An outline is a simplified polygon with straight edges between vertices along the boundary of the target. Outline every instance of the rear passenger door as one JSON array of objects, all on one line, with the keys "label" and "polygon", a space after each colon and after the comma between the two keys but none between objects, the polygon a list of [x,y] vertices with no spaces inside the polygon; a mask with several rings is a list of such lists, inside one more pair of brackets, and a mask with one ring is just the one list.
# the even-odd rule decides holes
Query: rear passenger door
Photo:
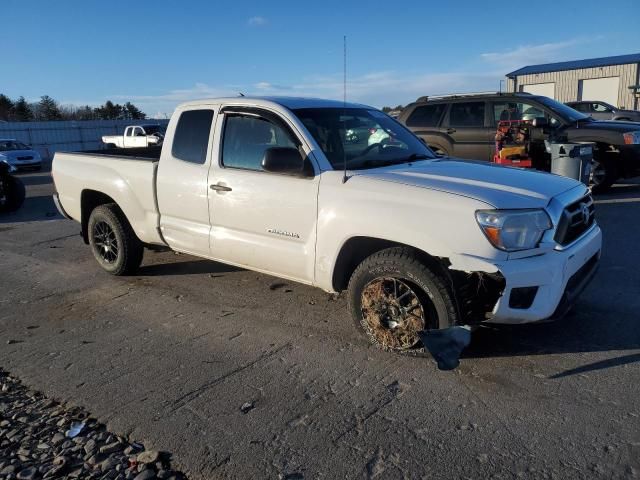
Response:
[{"label": "rear passenger door", "polygon": [[423,139],[436,154],[452,154],[450,142],[447,138],[446,129],[441,126],[442,121],[447,105],[446,103],[435,103],[433,104],[428,104],[415,107],[404,122],[407,127],[416,135]]},{"label": "rear passenger door", "polygon": [[172,116],[158,167],[156,186],[158,207],[160,212],[160,229],[169,246],[176,250],[203,256],[209,256],[209,235],[210,229],[208,196],[209,192],[208,176],[211,141],[217,105],[201,105],[184,107],[176,111]]},{"label": "rear passenger door", "polygon": [[601,120],[611,120],[613,117],[613,110],[608,106],[604,104],[598,102],[590,103],[591,116],[596,119]]},{"label": "rear passenger door", "polygon": [[450,140],[453,147],[452,156],[466,159],[491,160],[491,150],[494,143],[495,133],[486,120],[486,103],[483,99],[477,101],[455,102],[450,105],[449,111],[445,119],[444,131]]}]

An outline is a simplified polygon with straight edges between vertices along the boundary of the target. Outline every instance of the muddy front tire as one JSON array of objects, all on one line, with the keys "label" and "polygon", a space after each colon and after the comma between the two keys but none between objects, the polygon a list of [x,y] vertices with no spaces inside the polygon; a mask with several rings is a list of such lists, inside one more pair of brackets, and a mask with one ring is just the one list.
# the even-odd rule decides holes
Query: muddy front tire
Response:
[{"label": "muddy front tire", "polygon": [[106,204],[97,207],[92,211],[88,223],[88,232],[89,242],[94,256],[102,268],[113,275],[128,275],[134,273],[142,262],[144,247],[133,231],[127,219],[115,204]]},{"label": "muddy front tire", "polygon": [[384,350],[402,353],[422,352],[422,347],[418,334],[421,330],[445,328],[457,324],[457,312],[454,299],[446,283],[440,275],[429,268],[412,249],[398,247],[383,250],[372,255],[363,261],[355,270],[350,280],[348,288],[348,307],[356,327],[371,343]]}]

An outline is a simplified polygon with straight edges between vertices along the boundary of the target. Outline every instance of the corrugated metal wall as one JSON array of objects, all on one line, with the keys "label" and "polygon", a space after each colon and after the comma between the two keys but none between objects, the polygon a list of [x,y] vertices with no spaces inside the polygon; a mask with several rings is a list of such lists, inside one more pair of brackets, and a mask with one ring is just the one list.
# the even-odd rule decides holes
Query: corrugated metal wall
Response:
[{"label": "corrugated metal wall", "polygon": [[[552,82],[556,83],[555,90],[556,100],[563,102],[574,101],[578,100],[579,80],[609,77],[620,77],[620,84],[618,96],[618,107],[635,108],[633,92],[627,87],[638,84],[638,64],[628,64],[603,67],[590,68],[517,76],[517,89],[520,90],[520,86],[525,85]],[[513,79],[507,78],[507,88],[511,92],[515,91],[516,86]]]},{"label": "corrugated metal wall", "polygon": [[153,124],[159,124],[166,127],[168,120],[160,120],[151,119],[147,120],[107,120],[73,121],[23,122],[16,122],[0,123],[0,138],[9,138],[21,141],[32,146],[40,152],[44,159],[51,159],[55,151],[72,151],[95,150],[105,148],[100,139],[104,135],[122,135],[127,125]]}]

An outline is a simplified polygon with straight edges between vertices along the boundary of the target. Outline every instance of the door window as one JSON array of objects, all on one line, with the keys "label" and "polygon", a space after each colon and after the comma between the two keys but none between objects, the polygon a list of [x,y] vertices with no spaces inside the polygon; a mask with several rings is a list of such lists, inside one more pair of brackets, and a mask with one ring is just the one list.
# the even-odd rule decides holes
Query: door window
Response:
[{"label": "door window", "polygon": [[406,122],[407,126],[417,126],[434,127],[438,125],[447,104],[442,103],[440,104],[427,105],[416,107],[409,117]]},{"label": "door window", "polygon": [[279,126],[261,117],[237,114],[228,114],[225,123],[223,142],[222,163],[225,167],[262,171],[262,161],[266,150],[273,147],[288,147],[297,148],[289,132]]},{"label": "door window", "polygon": [[176,158],[187,162],[199,164],[205,164],[210,132],[214,113],[213,110],[208,109],[206,110],[191,110],[183,112],[180,116],[176,129],[173,141],[172,150],[172,155]]},{"label": "door window", "polygon": [[612,109],[605,105],[600,103],[593,103],[592,106],[593,111],[599,113],[608,113],[612,112]]},{"label": "door window", "polygon": [[558,122],[554,119],[549,117],[543,110],[538,107],[528,103],[518,102],[501,102],[493,104],[494,118],[496,124],[501,121],[518,120],[528,120],[530,121],[536,118],[547,118],[552,125]]},{"label": "door window", "polygon": [[452,103],[450,112],[449,125],[453,127],[484,127],[485,106],[484,102],[465,102],[463,103]]},{"label": "door window", "polygon": [[570,107],[580,112],[586,113],[590,112],[590,105],[585,103],[578,103],[576,104],[569,105],[572,106]]}]

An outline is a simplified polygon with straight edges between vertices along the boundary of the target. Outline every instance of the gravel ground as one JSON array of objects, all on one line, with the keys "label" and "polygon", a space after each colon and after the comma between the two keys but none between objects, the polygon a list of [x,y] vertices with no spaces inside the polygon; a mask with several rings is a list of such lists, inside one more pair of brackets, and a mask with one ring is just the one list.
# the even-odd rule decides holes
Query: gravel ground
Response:
[{"label": "gravel ground", "polygon": [[169,456],[166,452],[148,451],[139,443],[131,442],[106,430],[105,426],[90,416],[84,409],[59,403],[23,385],[15,378],[0,369],[0,480],[58,479],[63,478],[135,480],[167,479],[174,480],[185,479],[184,475],[171,469]]}]

